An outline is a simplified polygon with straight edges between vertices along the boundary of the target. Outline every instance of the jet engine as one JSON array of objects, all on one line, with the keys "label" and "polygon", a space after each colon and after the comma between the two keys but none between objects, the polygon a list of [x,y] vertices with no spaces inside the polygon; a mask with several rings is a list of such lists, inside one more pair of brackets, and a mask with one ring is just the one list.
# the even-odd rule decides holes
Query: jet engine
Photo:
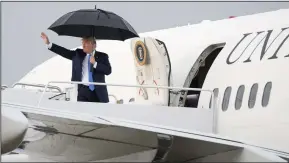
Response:
[{"label": "jet engine", "polygon": [[8,153],[12,151],[18,147],[20,145],[24,138],[28,128],[28,120],[22,112],[15,110],[12,109],[2,105],[1,111],[2,115],[2,119],[1,128],[2,128],[1,132],[2,136],[1,143],[1,155]]}]

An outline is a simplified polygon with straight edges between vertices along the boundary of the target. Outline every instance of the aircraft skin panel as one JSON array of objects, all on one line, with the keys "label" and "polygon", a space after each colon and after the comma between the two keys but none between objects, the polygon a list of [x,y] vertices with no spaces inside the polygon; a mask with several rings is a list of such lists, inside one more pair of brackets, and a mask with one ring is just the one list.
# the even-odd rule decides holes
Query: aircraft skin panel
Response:
[{"label": "aircraft skin panel", "polygon": [[33,155],[50,159],[56,161],[90,161],[106,159],[126,155],[133,153],[147,150],[152,148],[147,147],[139,146],[131,144],[109,140],[103,140],[96,138],[89,138],[78,136],[70,135],[59,133],[54,135],[48,134],[40,140],[35,141],[26,143],[24,140],[23,144],[19,147],[22,149],[23,147],[22,153],[33,156]]},{"label": "aircraft skin panel", "polygon": [[[173,136],[173,143],[169,151],[167,159],[171,161],[178,161],[183,160],[181,161],[192,160],[198,158],[212,155],[218,153],[227,152],[231,151],[235,149],[246,149],[248,148],[254,150],[259,150],[259,152],[268,152],[275,157],[280,157],[289,158],[289,153],[284,152],[256,145],[252,142],[248,142],[236,139],[228,136],[217,134],[212,134],[203,132],[199,132],[195,130],[186,130],[154,124],[140,123],[140,122],[124,120],[121,120],[116,123],[120,126],[138,129],[146,131],[156,132],[162,134],[169,135]],[[183,149],[188,149],[186,148],[190,148],[190,150],[185,150],[188,152],[184,152]],[[249,158],[243,156],[242,160],[243,159],[251,159]],[[279,160],[274,158],[274,161]]]},{"label": "aircraft skin panel", "polygon": [[189,161],[190,162],[287,162],[287,161],[269,152],[266,152],[259,149],[249,148],[240,148],[242,149],[237,149],[224,152],[217,153],[212,155],[210,155]]},{"label": "aircraft skin panel", "polygon": [[[152,157],[153,159],[157,151],[156,149],[152,149],[154,150],[149,150],[138,152],[131,154],[123,156],[111,158],[103,160],[99,160],[89,161],[92,162],[148,162],[149,159],[150,161]],[[53,160],[46,159],[42,157],[33,156],[33,157],[23,154],[14,154],[10,155],[7,155],[1,156],[1,160],[4,162],[53,162]],[[16,152],[18,151],[20,150],[16,150]]]},{"label": "aircraft skin panel", "polygon": [[108,159],[104,160],[96,161],[91,161],[94,162],[145,162],[149,159],[146,158],[154,158],[155,154],[156,156],[157,150],[155,149],[151,150],[150,150],[134,153],[129,155],[113,158]]},{"label": "aircraft skin panel", "polygon": [[[289,132],[288,105],[289,94],[285,90],[289,89],[289,78],[283,75],[288,73],[289,29],[284,25],[277,28],[268,28],[261,33],[253,32],[244,38],[243,34],[238,35],[235,39],[227,43],[215,61],[207,75],[203,88],[212,90],[218,88],[219,92],[218,99],[218,134],[232,137],[252,144],[269,148],[281,151],[289,152],[288,143]],[[272,83],[269,99],[267,106],[263,106],[263,99],[264,89],[268,83]],[[241,107],[236,109],[236,98],[240,85],[244,85],[244,94],[241,103]],[[223,99],[225,95],[225,89],[231,86],[231,94],[229,97],[228,109],[223,110]],[[202,94],[198,107],[208,107],[207,99],[208,95]],[[257,91],[255,100],[249,95],[254,84]],[[272,30],[269,36],[268,30]],[[273,137],[276,141],[271,141]],[[223,74],[218,76],[215,74]]]},{"label": "aircraft skin panel", "polygon": [[51,162],[54,160],[44,159],[46,158],[32,157],[25,154],[11,154],[9,155],[1,155],[1,161],[4,162]]},{"label": "aircraft skin panel", "polygon": [[135,145],[151,147],[151,148],[155,148],[157,143],[156,140],[156,135],[148,132],[144,132],[140,130],[132,130],[127,128],[113,127],[109,127],[105,128],[102,128],[95,130],[82,134],[83,136],[92,137],[92,136],[104,139],[108,139],[112,140],[113,139],[117,141],[128,142]]},{"label": "aircraft skin panel", "polygon": [[65,133],[73,135],[82,135],[91,131],[109,127],[108,125],[104,124],[97,124],[89,122],[78,120],[74,120],[63,118],[63,119],[56,117],[48,116],[39,114],[31,113],[26,112],[25,114],[29,120],[30,124],[34,124],[29,127],[35,128],[35,127],[32,126],[40,126],[36,129],[41,131],[45,129],[49,130],[50,128],[46,128],[44,127],[51,126],[54,128],[51,128],[51,132],[64,131],[65,129]]}]

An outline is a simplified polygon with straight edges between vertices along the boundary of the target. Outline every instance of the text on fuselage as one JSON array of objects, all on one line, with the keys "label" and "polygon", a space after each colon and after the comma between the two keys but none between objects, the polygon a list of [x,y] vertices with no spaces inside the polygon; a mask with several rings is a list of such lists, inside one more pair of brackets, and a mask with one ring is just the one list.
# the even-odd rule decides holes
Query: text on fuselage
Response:
[{"label": "text on fuselage", "polygon": [[289,36],[289,27],[287,27],[280,30],[273,31],[275,30],[262,31],[249,33],[245,33],[243,36],[233,48],[230,52],[226,60],[227,65],[228,64],[232,64],[239,60],[243,63],[247,63],[252,61],[252,57],[257,56],[255,55],[260,56],[259,62],[260,61],[267,56],[266,58],[269,60],[273,59],[277,59],[279,57],[289,57],[289,54],[280,54],[279,56],[280,49],[285,46],[283,45],[288,42],[287,41]]}]

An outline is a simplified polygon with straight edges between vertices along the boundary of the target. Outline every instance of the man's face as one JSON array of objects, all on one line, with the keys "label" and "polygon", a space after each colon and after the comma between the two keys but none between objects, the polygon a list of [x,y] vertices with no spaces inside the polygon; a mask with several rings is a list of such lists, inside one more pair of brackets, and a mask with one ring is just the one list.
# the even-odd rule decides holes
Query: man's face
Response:
[{"label": "man's face", "polygon": [[96,44],[93,43],[93,41],[85,39],[82,39],[83,52],[84,51],[86,53],[90,53],[96,48]]}]

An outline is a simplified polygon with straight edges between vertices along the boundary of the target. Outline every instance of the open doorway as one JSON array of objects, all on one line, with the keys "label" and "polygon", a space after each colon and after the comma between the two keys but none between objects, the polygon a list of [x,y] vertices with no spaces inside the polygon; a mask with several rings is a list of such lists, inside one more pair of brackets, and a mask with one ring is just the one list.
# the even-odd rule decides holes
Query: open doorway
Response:
[{"label": "open doorway", "polygon": [[[194,64],[191,71],[195,71],[189,73],[192,74],[188,76],[186,82],[185,87],[196,88],[202,88],[204,82],[206,78],[207,74],[215,60],[218,55],[223,48],[225,44],[226,43],[221,43],[223,44],[218,44],[212,45],[206,48],[195,63]],[[185,107],[196,107],[198,106],[199,96],[201,92],[199,91],[188,91],[183,97],[184,108]]]}]

